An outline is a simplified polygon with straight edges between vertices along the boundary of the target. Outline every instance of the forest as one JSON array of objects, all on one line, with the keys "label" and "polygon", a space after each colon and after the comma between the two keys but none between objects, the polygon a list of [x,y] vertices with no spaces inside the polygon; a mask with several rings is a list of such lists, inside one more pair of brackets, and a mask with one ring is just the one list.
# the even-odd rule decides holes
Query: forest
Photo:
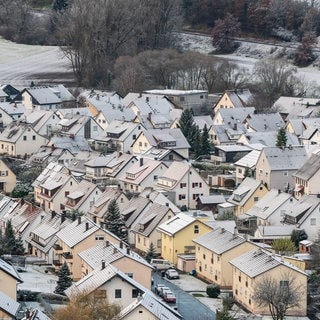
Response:
[{"label": "forest", "polygon": [[[204,89],[211,93],[231,89],[248,87],[259,94],[267,106],[281,95],[306,95],[308,85],[297,79],[292,63],[298,66],[308,65],[314,60],[313,47],[320,32],[320,3],[315,0],[150,0],[26,0],[1,0],[0,5],[0,35],[6,39],[20,43],[44,45],[58,45],[71,62],[77,86],[83,86],[115,90],[124,95],[131,91],[137,92],[151,88],[194,89]],[[298,41],[300,45],[292,57],[290,66],[286,61],[287,57],[280,56],[273,60],[261,60],[251,74],[235,65],[213,55],[205,55],[195,52],[182,52],[177,41],[177,35],[184,30],[192,30],[204,32],[211,35],[213,46],[220,52],[231,52],[236,46],[235,38],[240,37],[245,38],[274,39],[285,42]]]}]

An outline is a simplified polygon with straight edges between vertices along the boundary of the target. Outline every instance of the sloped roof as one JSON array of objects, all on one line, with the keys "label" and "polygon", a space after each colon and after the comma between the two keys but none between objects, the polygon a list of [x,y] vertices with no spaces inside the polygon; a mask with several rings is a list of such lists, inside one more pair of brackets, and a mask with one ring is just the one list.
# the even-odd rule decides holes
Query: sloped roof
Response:
[{"label": "sloped roof", "polygon": [[301,168],[308,158],[306,153],[305,146],[294,146],[290,147],[283,148],[275,147],[267,147],[263,149],[262,153],[264,153],[271,169],[272,170],[297,170]]},{"label": "sloped roof", "polygon": [[251,169],[255,167],[261,152],[257,150],[254,150],[252,151],[237,161],[234,165],[237,166],[246,167]]},{"label": "sloped roof", "polygon": [[306,275],[303,271],[281,260],[281,258],[275,256],[259,248],[248,252],[230,261],[230,264],[237,268],[246,275],[248,275],[251,279],[281,265],[283,265],[291,269]]},{"label": "sloped roof", "polygon": [[291,237],[292,231],[296,229],[296,227],[294,226],[289,226],[283,225],[279,226],[275,225],[271,226],[267,225],[269,226],[258,226],[258,230],[261,235],[267,237],[275,237],[279,236],[284,237]]},{"label": "sloped roof", "polygon": [[277,113],[255,114],[250,114],[245,121],[252,129],[258,132],[275,131],[279,129],[280,128],[284,127],[284,122],[280,114],[277,111]]},{"label": "sloped roof", "polygon": [[14,267],[5,261],[0,258],[0,270],[1,270],[9,275],[18,281],[18,282],[23,283],[23,281],[19,274]]},{"label": "sloped roof", "polygon": [[[220,107],[216,114],[220,114],[220,115],[223,120],[223,124],[227,124],[230,126],[241,123],[245,120],[247,116],[253,114],[256,108],[252,107],[248,107],[242,108],[244,107],[240,107],[238,108],[221,108]],[[214,119],[216,119],[218,115],[215,115]]]},{"label": "sloped roof", "polygon": [[199,199],[202,204],[217,204],[226,202],[225,197],[222,195],[211,195],[207,196],[199,196]]},{"label": "sloped roof", "polygon": [[101,268],[103,260],[107,264],[112,264],[116,261],[121,260],[119,259],[126,258],[132,260],[149,267],[150,269],[154,269],[147,261],[138,254],[123,245],[122,247],[116,244],[112,243],[108,241],[101,241],[97,245],[79,253],[80,258],[84,260],[92,269],[96,269]]},{"label": "sloped roof", "polygon": [[232,102],[235,107],[238,108],[250,106],[252,106],[254,102],[254,98],[249,89],[237,89],[235,90],[226,90],[225,93],[227,94],[229,98]]},{"label": "sloped roof", "polygon": [[305,180],[303,181],[307,181],[311,179],[320,169],[320,154],[312,154],[311,156],[293,176]]},{"label": "sloped roof", "polygon": [[81,136],[76,136],[73,138],[65,136],[53,136],[48,144],[49,146],[53,145],[58,148],[65,149],[69,150],[72,154],[76,154],[80,152],[81,151],[91,151],[91,148],[86,138]]},{"label": "sloped roof", "polygon": [[183,213],[178,213],[178,214],[170,219],[159,226],[157,228],[159,231],[167,234],[172,236],[185,228],[189,225],[198,220],[196,219]]},{"label": "sloped roof", "polygon": [[15,318],[17,316],[18,312],[21,307],[20,303],[17,302],[11,298],[0,291],[0,309],[1,309],[6,313],[12,316],[12,318]]},{"label": "sloped roof", "polygon": [[213,252],[220,255],[246,242],[246,239],[236,233],[232,233],[222,228],[218,228],[207,233],[193,240],[196,244],[200,245]]}]

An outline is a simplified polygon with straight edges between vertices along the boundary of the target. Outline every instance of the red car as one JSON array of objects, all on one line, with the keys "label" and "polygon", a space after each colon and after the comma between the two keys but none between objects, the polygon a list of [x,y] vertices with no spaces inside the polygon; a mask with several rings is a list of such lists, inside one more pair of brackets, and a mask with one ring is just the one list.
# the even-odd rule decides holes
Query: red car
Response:
[{"label": "red car", "polygon": [[175,303],[176,303],[176,296],[171,292],[165,292],[163,297],[166,302]]}]

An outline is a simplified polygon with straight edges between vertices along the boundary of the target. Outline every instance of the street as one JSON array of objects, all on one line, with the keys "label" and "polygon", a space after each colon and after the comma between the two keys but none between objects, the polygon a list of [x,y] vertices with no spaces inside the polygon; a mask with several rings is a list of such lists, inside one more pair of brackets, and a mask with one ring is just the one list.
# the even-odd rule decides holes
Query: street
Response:
[{"label": "street", "polygon": [[174,284],[175,280],[168,281],[167,279],[163,278],[159,274],[155,272],[153,276],[154,280],[154,285],[155,287],[158,283],[162,283],[169,287],[176,296],[177,298],[177,304],[169,304],[174,308],[182,315],[184,320],[195,320],[199,319],[206,320],[215,320],[215,313],[205,305],[201,303],[198,299],[194,297],[190,294],[184,291]]}]

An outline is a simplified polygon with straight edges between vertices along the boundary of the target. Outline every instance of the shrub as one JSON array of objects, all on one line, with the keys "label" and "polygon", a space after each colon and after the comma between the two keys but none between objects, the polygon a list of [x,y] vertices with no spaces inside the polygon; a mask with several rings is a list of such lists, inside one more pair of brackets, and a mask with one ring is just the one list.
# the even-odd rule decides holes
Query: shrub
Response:
[{"label": "shrub", "polygon": [[218,286],[212,285],[208,285],[206,289],[206,291],[207,295],[211,298],[217,298],[219,296],[220,292],[220,288]]}]

